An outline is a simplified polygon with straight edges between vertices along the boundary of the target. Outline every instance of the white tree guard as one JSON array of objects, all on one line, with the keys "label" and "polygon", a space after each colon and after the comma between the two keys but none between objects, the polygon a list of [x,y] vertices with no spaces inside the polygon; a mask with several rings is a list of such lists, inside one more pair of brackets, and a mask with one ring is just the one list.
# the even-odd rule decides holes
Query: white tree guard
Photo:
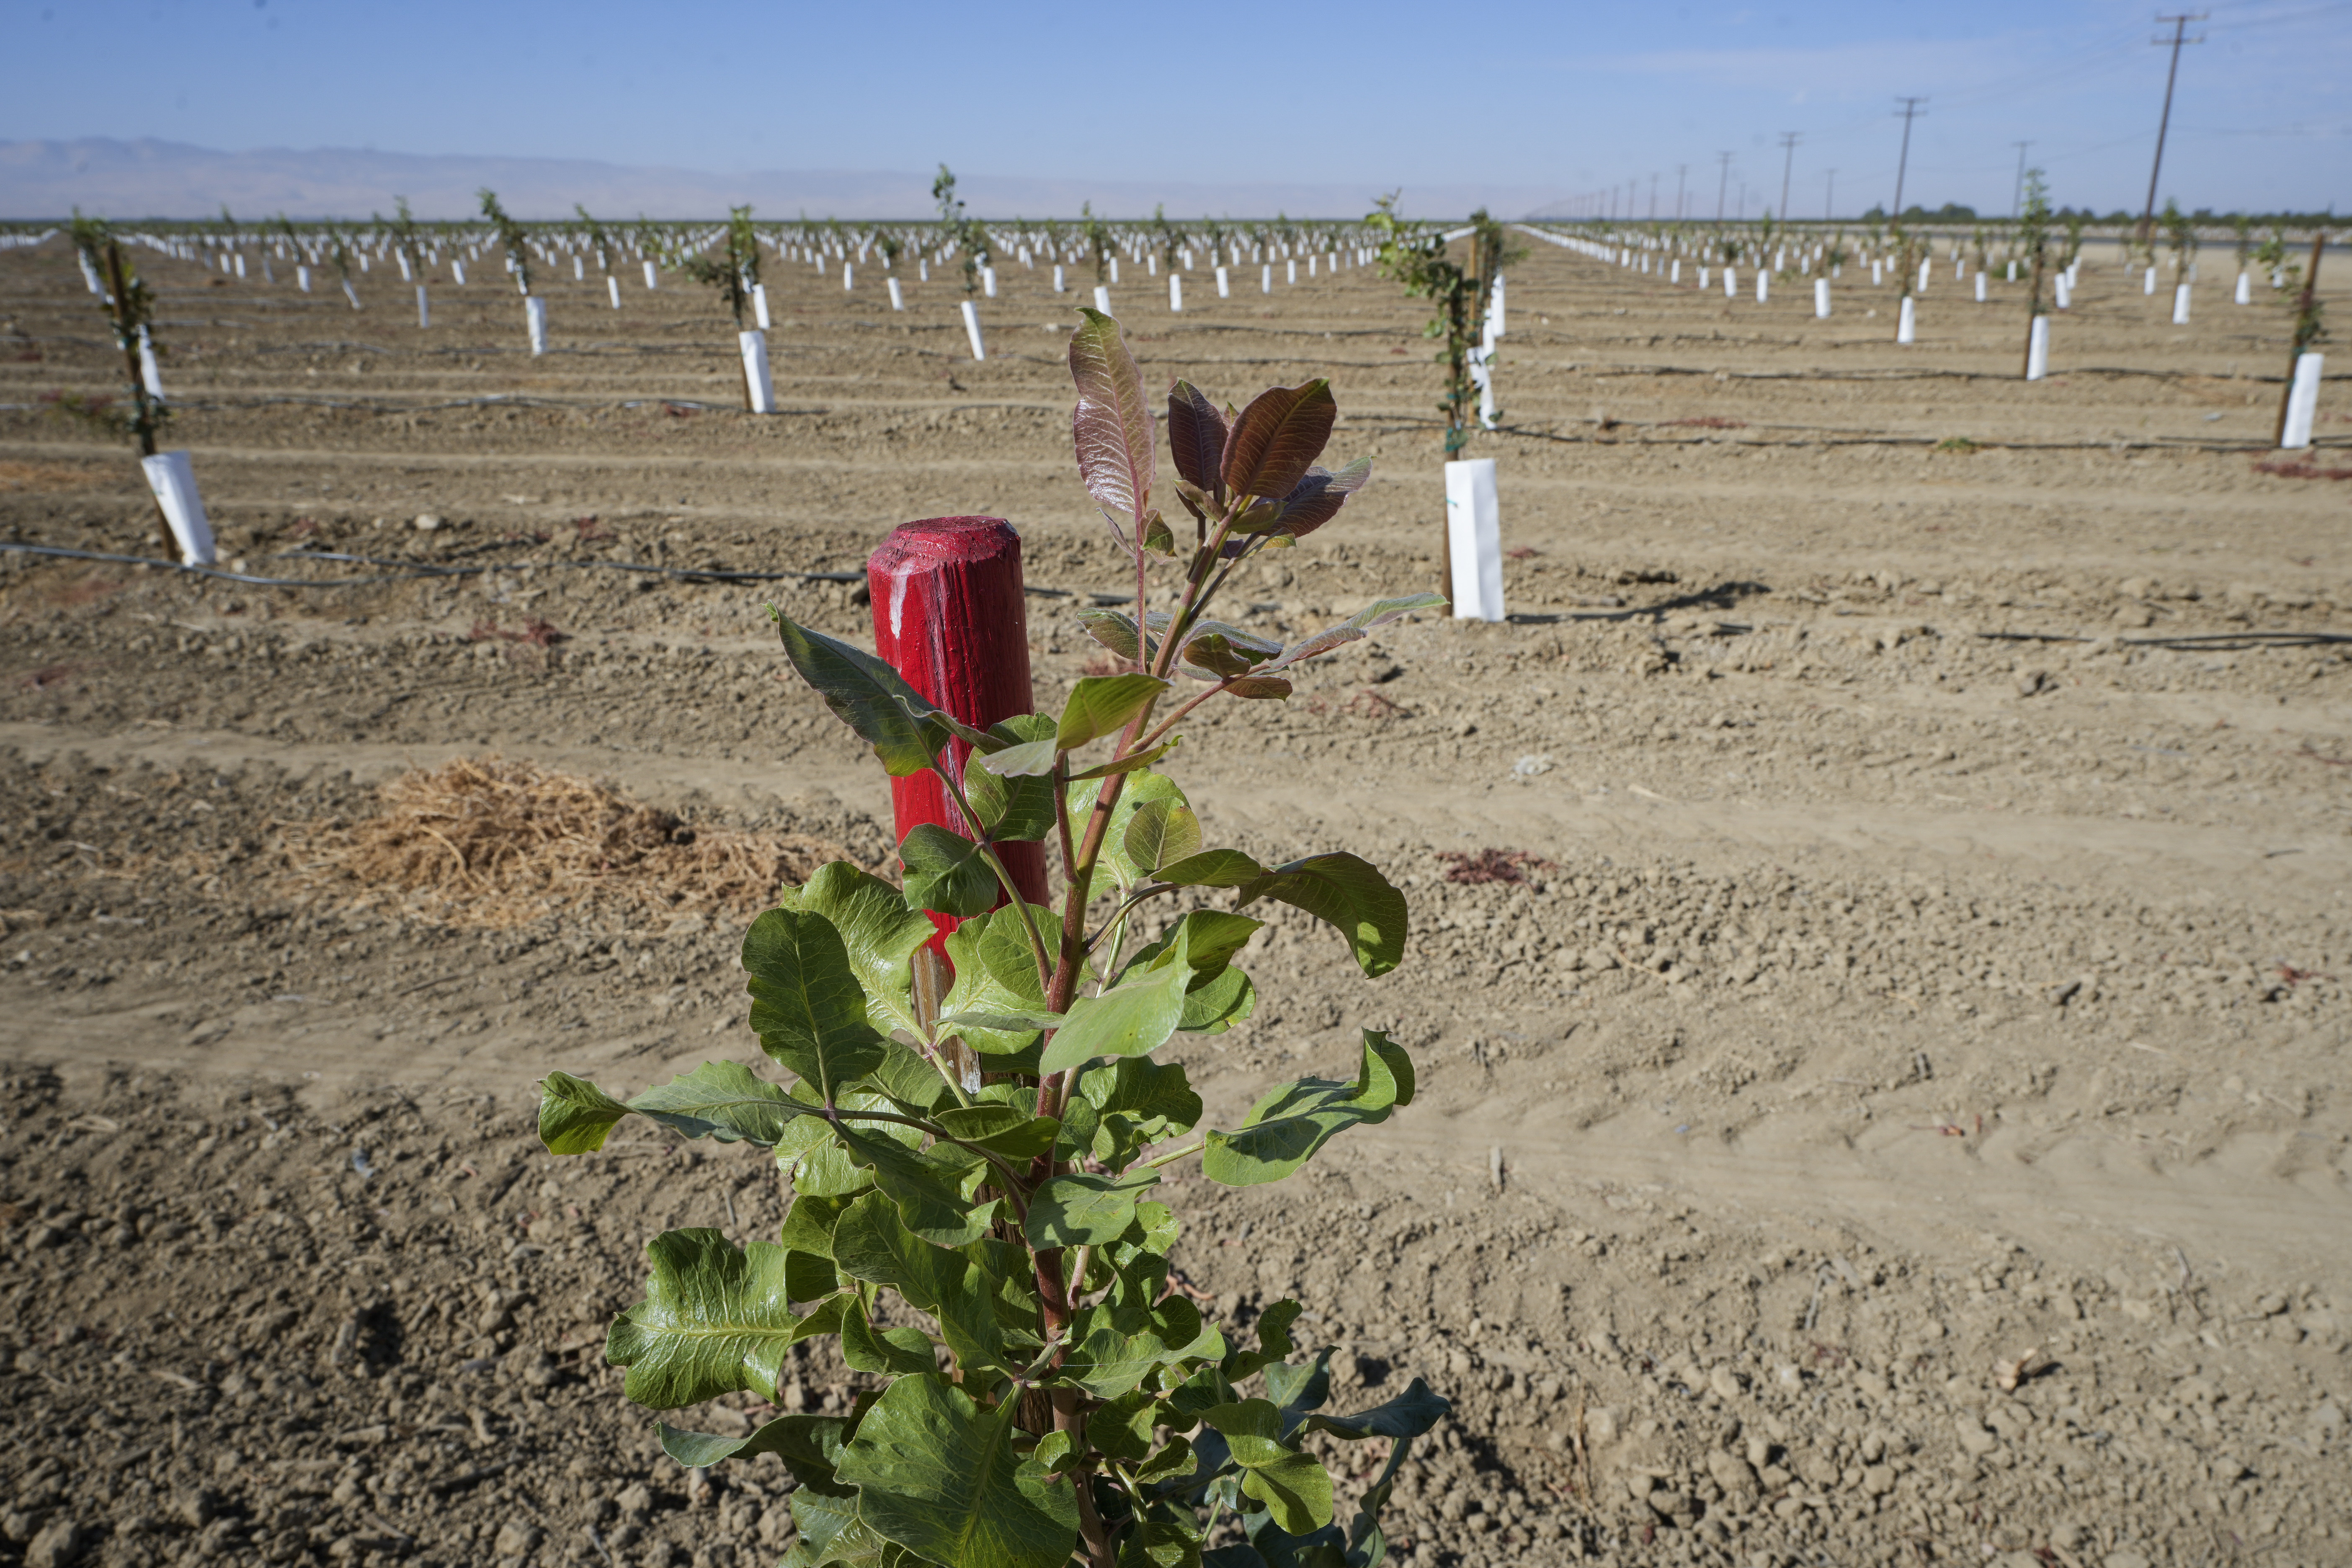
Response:
[{"label": "white tree guard", "polygon": [[775,412],[772,376],[763,331],[748,329],[739,333],[739,343],[751,412],[760,416]]},{"label": "white tree guard", "polygon": [[763,284],[753,285],[751,295],[754,315],[758,328],[763,331],[771,328],[772,322],[766,290]]},{"label": "white tree guard", "polygon": [[967,300],[961,302],[961,310],[974,361],[984,361],[986,355],[977,308],[973,301]]},{"label": "white tree guard", "polygon": [[1814,279],[1814,314],[1817,319],[1828,319],[1832,313],[1830,282],[1825,277]]},{"label": "white tree guard", "polygon": [[2308,448],[2312,443],[2325,356],[2318,352],[2306,352],[2297,357],[2290,395],[2282,447],[2289,449]]},{"label": "white tree guard", "polygon": [[2250,274],[2242,268],[2237,275],[2234,296],[2234,303],[2242,306],[2252,303]]},{"label": "white tree guard", "polygon": [[2186,326],[2190,324],[2190,285],[2185,281],[2176,286],[2172,317],[2172,324],[2176,326]]},{"label": "white tree guard", "polygon": [[2048,316],[2038,315],[2032,318],[2030,328],[2028,357],[2025,376],[2028,381],[2036,381],[2045,378],[2048,369],[2050,325]]},{"label": "white tree guard", "polygon": [[1220,299],[1231,298],[1229,268],[1223,265],[1218,265],[1214,270],[1217,294]]},{"label": "white tree guard", "polygon": [[537,297],[530,297],[525,300],[527,326],[530,337],[531,353],[535,357],[546,352],[547,331],[546,300]]},{"label": "white tree guard", "polygon": [[900,281],[896,276],[887,279],[887,288],[891,306],[894,310],[901,310],[905,309]]},{"label": "white tree guard", "polygon": [[1108,289],[1106,286],[1097,285],[1093,290],[1095,309],[1104,314],[1112,314]]},{"label": "white tree guard", "polygon": [[1897,340],[1898,344],[1912,344],[1916,340],[1916,299],[1906,295],[1902,299],[1899,316]]},{"label": "white tree guard", "polygon": [[621,307],[621,292],[617,276],[607,274],[609,304],[612,309],[617,311]]},{"label": "white tree guard", "polygon": [[152,344],[152,340],[148,327],[142,323],[139,329],[138,353],[142,384],[149,396],[158,402],[167,401],[162,384],[159,366]]},{"label": "white tree guard", "polygon": [[645,288],[649,291],[655,290],[657,285],[656,265],[652,259],[646,259],[643,264],[643,273]]},{"label": "white tree guard", "polygon": [[215,541],[194,478],[189,454],[182,449],[142,458],[142,469],[186,564],[208,566],[215,563]]},{"label": "white tree guard", "polygon": [[1171,271],[1169,279],[1169,308],[1172,313],[1180,313],[1183,310],[1182,279],[1181,274]]},{"label": "white tree guard", "polygon": [[1505,619],[1495,461],[1489,458],[1449,461],[1445,465],[1447,530],[1454,617],[1497,622]]},{"label": "white tree guard", "polygon": [[418,325],[420,329],[429,329],[431,323],[426,285],[418,282],[415,288]]}]

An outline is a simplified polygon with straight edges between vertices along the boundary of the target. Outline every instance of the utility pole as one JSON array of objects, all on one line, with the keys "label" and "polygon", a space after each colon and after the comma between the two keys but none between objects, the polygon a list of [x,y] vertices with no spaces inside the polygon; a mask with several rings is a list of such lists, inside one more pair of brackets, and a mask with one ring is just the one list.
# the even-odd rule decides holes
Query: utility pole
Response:
[{"label": "utility pole", "polygon": [[1793,163],[1793,151],[1799,141],[1801,132],[1781,132],[1781,142],[1784,151],[1784,174],[1782,200],[1779,211],[1783,223],[1787,221],[1789,215],[1789,190]]},{"label": "utility pole", "polygon": [[1718,153],[1721,168],[1719,184],[1717,222],[1721,223],[1724,219],[1728,194],[1728,168],[1734,155],[1730,151]]},{"label": "utility pole", "polygon": [[1675,213],[1676,222],[1682,221],[1685,216],[1685,195],[1688,165],[1678,165],[1677,195]]},{"label": "utility pole", "polygon": [[2027,149],[2032,144],[2030,140],[2016,142],[2012,143],[2019,151],[2018,168],[2012,203],[2012,220],[2021,216],[2021,195]]},{"label": "utility pole", "polygon": [[1651,175],[1651,195],[1649,207],[1649,217],[1654,223],[1657,217],[1657,204],[1658,187],[1660,176],[1656,172]]},{"label": "utility pole", "polygon": [[2185,42],[2203,43],[2206,39],[2187,40],[2184,36],[2187,22],[2204,20],[2209,14],[2158,15],[2158,25],[2170,22],[2176,30],[2168,40],[2160,37],[2151,41],[2158,47],[2169,44],[2171,52],[2167,88],[2147,201],[2137,233],[2138,243],[2146,246],[2152,226],[2153,212],[2176,83],[2180,49]]},{"label": "utility pole", "polygon": [[1925,97],[1898,97],[1896,100],[1904,106],[1900,111],[1905,122],[1901,154],[1891,218],[1899,222],[1903,211],[1901,200],[1907,166],[1907,153],[1913,121],[1918,111],[1918,106],[1927,100]]},{"label": "utility pole", "polygon": [[1834,180],[1836,170],[1832,168],[1827,172],[1827,195],[1825,200],[1824,221],[1834,221]]}]

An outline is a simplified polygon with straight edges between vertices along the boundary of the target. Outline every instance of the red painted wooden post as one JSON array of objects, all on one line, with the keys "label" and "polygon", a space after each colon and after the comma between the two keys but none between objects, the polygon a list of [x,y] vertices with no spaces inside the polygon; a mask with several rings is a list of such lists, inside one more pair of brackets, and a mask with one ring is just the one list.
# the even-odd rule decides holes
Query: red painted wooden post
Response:
[{"label": "red painted wooden post", "polygon": [[[964,722],[979,729],[1034,710],[1019,536],[1003,519],[965,516],[917,521],[897,527],[868,560],[867,574],[877,652],[920,693]],[[937,823],[962,836],[970,830],[938,779],[929,773],[892,780],[898,837],[921,823]],[[1043,904],[1048,900],[1045,846],[1024,841],[999,847],[1007,868],[1029,902]],[[941,938],[960,923],[956,917],[933,913],[940,934],[929,946],[945,962]],[[960,767],[970,749],[959,741],[951,748]]]}]

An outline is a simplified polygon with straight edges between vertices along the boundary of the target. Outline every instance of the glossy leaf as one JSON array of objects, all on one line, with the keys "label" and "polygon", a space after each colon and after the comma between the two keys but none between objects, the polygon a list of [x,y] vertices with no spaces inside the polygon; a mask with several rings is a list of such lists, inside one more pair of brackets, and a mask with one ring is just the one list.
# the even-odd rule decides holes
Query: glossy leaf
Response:
[{"label": "glossy leaf", "polygon": [[1173,1034],[1181,1018],[1192,972],[1183,964],[1170,964],[1139,972],[1131,968],[1118,983],[1097,996],[1076,998],[1068,1009],[1068,1020],[1046,1044],[1041,1065],[1044,1071],[1054,1072],[1082,1064],[1096,1057],[1140,1056],[1157,1048]]},{"label": "glossy leaf", "polygon": [[1082,308],[1084,324],[1071,336],[1067,359],[1078,396],[1072,421],[1079,473],[1090,494],[1105,509],[1141,524],[1156,479],[1157,444],[1155,421],[1144,392],[1140,374],[1114,318],[1090,308]]},{"label": "glossy leaf", "polygon": [[839,1340],[845,1363],[853,1370],[891,1376],[919,1375],[939,1370],[930,1340],[919,1329],[905,1326],[878,1331],[872,1325],[863,1305],[852,1301],[844,1310]]},{"label": "glossy leaf", "polygon": [[853,973],[866,998],[868,1019],[880,1033],[901,1029],[910,1036],[920,1036],[911,1000],[911,955],[934,934],[935,928],[921,912],[909,909],[899,889],[848,862],[835,860],[819,868],[801,888],[782,890],[779,906],[822,916],[833,924],[845,946]]},{"label": "glossy leaf", "polygon": [[1027,1359],[1009,1341],[989,1296],[1002,1285],[973,1260],[991,1244],[956,1252],[925,1242],[907,1227],[897,1206],[878,1192],[857,1198],[841,1217],[834,1236],[836,1266],[844,1275],[894,1290],[910,1305],[933,1315],[946,1345],[963,1369],[1003,1368]]},{"label": "glossy leaf", "polygon": [[780,614],[776,617],[787,656],[805,681],[818,692],[834,712],[871,745],[892,776],[910,776],[928,768],[955,731],[943,715],[882,659],[851,645],[807,629]]},{"label": "glossy leaf", "polygon": [[[1137,625],[1131,616],[1112,608],[1090,608],[1078,611],[1079,623],[1089,637],[1119,658],[1139,662]],[[1156,651],[1157,637],[1152,641]]]},{"label": "glossy leaf", "polygon": [[1116,1239],[1133,1222],[1139,1195],[1160,1181],[1160,1172],[1147,1167],[1118,1177],[1076,1173],[1053,1176],[1039,1186],[1031,1198],[1025,1230],[1031,1246],[1039,1249],[1105,1244]]},{"label": "glossy leaf", "polygon": [[1170,798],[1145,803],[1133,815],[1121,839],[1127,858],[1141,870],[1156,873],[1160,867],[1189,858],[1201,848],[1202,835],[1198,818],[1189,806]]},{"label": "glossy leaf", "polygon": [[1197,1307],[1181,1296],[1172,1296],[1147,1309],[1097,1305],[1082,1309],[1075,1320],[1057,1370],[1058,1376],[1098,1398],[1114,1398],[1132,1392],[1160,1368],[1180,1362],[1216,1357],[1224,1348],[1221,1333],[1204,1323]]},{"label": "glossy leaf", "polygon": [[1349,1441],[1371,1437],[1409,1438],[1424,1434],[1452,1411],[1450,1402],[1432,1392],[1422,1379],[1416,1377],[1403,1393],[1380,1405],[1349,1415],[1314,1415],[1307,1416],[1300,1428],[1305,1431],[1325,1431]]},{"label": "glossy leaf", "polygon": [[[989,770],[984,764],[977,769],[967,768],[962,779],[967,799],[991,838],[998,842],[1035,841],[1055,831],[1054,785],[1040,774],[1051,772],[1051,762],[1040,772],[1001,775]],[[1055,731],[1054,721],[1041,714],[1019,715],[990,727],[990,735],[1002,738],[1004,749],[1052,740]]]},{"label": "glossy leaf", "polygon": [[1224,417],[1214,403],[1192,384],[1180,378],[1171,384],[1168,398],[1167,430],[1175,468],[1184,480],[1216,501],[1223,502],[1223,468],[1227,433]]},{"label": "glossy leaf", "polygon": [[935,823],[921,823],[910,829],[898,850],[905,873],[905,900],[912,907],[963,918],[979,914],[993,906],[1000,889],[999,879],[976,844]]},{"label": "glossy leaf", "polygon": [[986,1102],[967,1107],[949,1107],[936,1113],[936,1121],[956,1139],[1013,1159],[1028,1159],[1053,1148],[1060,1125],[1055,1119],[1033,1117],[1014,1106],[999,1102]]},{"label": "glossy leaf", "polygon": [[1408,1054],[1379,1031],[1365,1030],[1360,1072],[1351,1084],[1308,1077],[1278,1088],[1261,1100],[1242,1124],[1232,1132],[1211,1131],[1206,1136],[1202,1169],[1210,1178],[1228,1185],[1251,1185],[1279,1180],[1294,1173],[1335,1135],[1349,1127],[1384,1122],[1392,1108],[1410,1103],[1414,1089],[1413,1072]]},{"label": "glossy leaf", "polygon": [[559,1071],[551,1071],[541,1084],[542,1095],[538,1119],[538,1135],[551,1155],[572,1155],[601,1151],[612,1128],[630,1113],[630,1108],[587,1080]]},{"label": "glossy leaf", "polygon": [[775,1453],[803,1487],[815,1486],[847,1494],[834,1479],[847,1422],[842,1417],[808,1414],[788,1414],[762,1423],[746,1436],[731,1437],[691,1432],[657,1423],[656,1431],[667,1456],[685,1468],[707,1468],[731,1458],[747,1458]]},{"label": "glossy leaf", "polygon": [[1224,1436],[1234,1461],[1248,1471],[1242,1487],[1244,1494],[1264,1504],[1281,1530],[1298,1536],[1330,1523],[1334,1510],[1330,1479],[1318,1460],[1280,1441],[1281,1415],[1276,1406],[1265,1399],[1251,1399],[1213,1408],[1202,1414],[1202,1421]]},{"label": "glossy leaf", "polygon": [[868,1018],[866,995],[851,966],[845,941],[831,921],[813,911],[775,909],[760,915],[745,937],[741,959],[753,1001],[749,1022],[769,1055],[809,1083],[824,1102],[833,1103],[841,1089],[881,1063],[884,1041]]},{"label": "glossy leaf", "polygon": [[1373,629],[1420,610],[1444,607],[1449,603],[1442,594],[1424,592],[1418,594],[1387,598],[1376,601],[1349,617],[1343,625],[1364,630]]},{"label": "glossy leaf", "polygon": [[1318,378],[1295,388],[1271,387],[1254,399],[1234,422],[1226,442],[1221,472],[1227,490],[1237,495],[1276,498],[1288,494],[1300,481],[1327,445],[1338,412],[1327,380]]},{"label": "glossy leaf", "polygon": [[774,1398],[777,1373],[802,1321],[788,1305],[785,1248],[762,1242],[740,1249],[715,1228],[665,1232],[648,1244],[648,1298],[616,1318],[607,1335],[606,1360],[627,1369],[625,1388],[628,1399],[653,1409],[674,1409],[746,1389]]},{"label": "glossy leaf", "polygon": [[1049,737],[1006,747],[993,752],[977,755],[982,771],[1007,779],[1041,777],[1051,773],[1058,758],[1060,750],[1054,739]]},{"label": "glossy leaf", "polygon": [[[1109,813],[1089,895],[1101,895],[1107,880],[1125,894],[1148,878],[1148,873],[1126,857],[1123,838],[1135,813],[1155,798],[1187,804],[1181,788],[1164,774],[1140,772],[1130,778]],[[1097,786],[1073,783],[1068,793],[1074,829],[1081,833],[1096,804]]]},{"label": "glossy leaf", "polygon": [[[1043,984],[1019,914],[1010,904],[967,921],[946,938],[946,950],[956,974],[941,1011],[961,1017],[982,1015],[1027,1016],[1046,1014]],[[1016,1054],[1032,1047],[1038,1037],[1035,1029],[1003,1030],[968,1024],[956,1026],[964,1041],[977,1052],[1003,1056]],[[1057,913],[1043,906],[1029,907],[1042,931],[1059,931]]]},{"label": "glossy leaf", "polygon": [[1097,1064],[1081,1078],[1077,1092],[1103,1116],[1126,1116],[1148,1137],[1155,1140],[1170,1133],[1189,1131],[1202,1118],[1203,1102],[1191,1088],[1181,1063],[1160,1063],[1139,1057]]},{"label": "glossy leaf", "polygon": [[1158,879],[1178,886],[1239,887],[1266,875],[1264,866],[1238,849],[1215,849],[1194,854],[1159,869]]},{"label": "glossy leaf", "polygon": [[780,1561],[777,1568],[823,1568],[830,1563],[844,1568],[901,1568],[899,1562],[885,1562],[885,1556],[899,1550],[856,1518],[855,1489],[842,1488],[836,1492],[803,1486],[793,1491],[787,1503],[798,1534],[793,1548]]},{"label": "glossy leaf", "polygon": [[782,1086],[758,1078],[747,1066],[732,1061],[709,1062],[663,1085],[652,1086],[630,1100],[629,1109],[688,1138],[749,1142],[769,1148],[782,1141],[789,1125],[798,1118],[816,1115],[815,1108],[791,1097]]},{"label": "glossy leaf", "polygon": [[1063,751],[1073,751],[1098,738],[1118,733],[1169,688],[1166,681],[1146,674],[1132,672],[1121,675],[1081,678],[1074,686],[1059,721],[1056,743]]},{"label": "glossy leaf", "polygon": [[1286,700],[1293,692],[1292,683],[1285,679],[1263,676],[1252,676],[1234,682],[1228,689],[1228,694],[1244,700]]},{"label": "glossy leaf", "polygon": [[957,1385],[937,1374],[900,1377],[866,1415],[837,1468],[841,1481],[859,1488],[858,1518],[878,1533],[931,1562],[963,1568],[1064,1568],[1076,1540],[1076,1503],[1070,1485],[1047,1480],[1042,1469],[1025,1466],[1014,1449],[1016,1399],[982,1410]]},{"label": "glossy leaf", "polygon": [[1242,886],[1238,908],[1268,897],[1307,910],[1341,932],[1365,975],[1375,977],[1393,970],[1402,960],[1408,932],[1408,913],[1404,895],[1367,862],[1347,852],[1328,852],[1286,863]]},{"label": "glossy leaf", "polygon": [[922,1151],[844,1124],[834,1131],[852,1163],[872,1171],[877,1188],[898,1205],[902,1222],[911,1233],[934,1246],[951,1248],[965,1246],[987,1234],[994,1215],[995,1204],[967,1204],[962,1195],[963,1179],[978,1162],[978,1156],[950,1144]]}]

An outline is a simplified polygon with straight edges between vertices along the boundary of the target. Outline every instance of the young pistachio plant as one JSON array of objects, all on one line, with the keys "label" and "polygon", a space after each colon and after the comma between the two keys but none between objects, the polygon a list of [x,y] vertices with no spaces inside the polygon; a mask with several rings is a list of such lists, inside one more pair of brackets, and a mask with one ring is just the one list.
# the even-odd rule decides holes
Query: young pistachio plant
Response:
[{"label": "young pistachio plant", "polygon": [[[747,1391],[773,1403],[800,1342],[835,1336],[846,1364],[880,1381],[842,1414],[783,1413],[740,1437],[658,1427],[667,1454],[689,1467],[772,1452],[793,1471],[798,1540],[783,1563],[1053,1568],[1075,1559],[1095,1568],[1376,1568],[1388,1552],[1378,1521],[1410,1446],[1449,1409],[1422,1381],[1368,1411],[1328,1414],[1328,1357],[1295,1345],[1297,1301],[1266,1307],[1250,1345],[1229,1342],[1171,1279],[1178,1219],[1150,1191],[1181,1161],[1231,1186],[1282,1180],[1348,1128],[1381,1122],[1414,1095],[1413,1063],[1384,1033],[1367,1028],[1352,1080],[1305,1078],[1272,1089],[1236,1127],[1192,1135],[1204,1111],[1180,1063],[1152,1058],[1180,1030],[1213,1035],[1251,1014],[1256,992],[1235,961],[1263,923],[1239,911],[1271,899],[1333,925],[1369,977],[1398,965],[1408,936],[1404,896],[1362,858],[1330,851],[1269,867],[1234,848],[1207,848],[1187,796],[1161,772],[1183,717],[1210,698],[1280,699],[1296,666],[1442,599],[1429,593],[1381,601],[1340,625],[1286,647],[1206,616],[1236,565],[1329,521],[1368,470],[1317,468],[1337,412],[1326,382],[1265,391],[1236,415],[1178,381],[1166,420],[1194,540],[1163,610],[1150,605],[1153,560],[1176,561],[1173,534],[1155,508],[1157,421],[1115,321],[1091,310],[1070,347],[1078,468],[1138,573],[1135,613],[1092,615],[1089,631],[1135,668],[1078,681],[1060,715],[1022,715],[980,731],[940,710],[875,656],[777,616],[792,664],[897,776],[935,773],[961,814],[965,833],[919,826],[902,843],[903,888],[843,861],[826,865],[752,924],[743,947],[753,1033],[789,1082],[716,1061],[624,1101],[562,1072],[544,1079],[540,1133],[553,1153],[591,1152],[632,1114],[682,1134],[772,1149],[791,1202],[776,1239],[738,1246],[714,1228],[671,1231],[651,1242],[648,1297],[614,1321],[605,1348],[633,1401],[664,1412]],[[1310,1437],[1390,1443],[1376,1479],[1344,1515]],[[1059,847],[1066,884],[1056,905],[1024,903],[999,853],[1005,843],[1049,838]],[[934,911],[962,919],[944,942],[954,976],[943,997],[915,980]],[[1192,903],[1144,941],[1138,919],[1156,899]]]}]

